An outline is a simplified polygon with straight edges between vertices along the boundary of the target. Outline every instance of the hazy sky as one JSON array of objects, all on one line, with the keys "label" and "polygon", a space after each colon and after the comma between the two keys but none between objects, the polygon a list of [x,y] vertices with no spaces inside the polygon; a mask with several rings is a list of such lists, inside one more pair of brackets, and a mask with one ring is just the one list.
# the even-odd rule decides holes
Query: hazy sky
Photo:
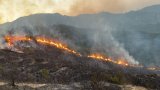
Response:
[{"label": "hazy sky", "polygon": [[60,13],[66,15],[77,15],[85,13],[95,13],[102,12],[106,11],[114,13],[119,13],[126,12],[131,10],[135,10],[148,6],[156,4],[160,4],[160,0],[0,0],[0,23],[4,23],[7,22],[12,21],[20,17],[32,14],[41,13]]}]

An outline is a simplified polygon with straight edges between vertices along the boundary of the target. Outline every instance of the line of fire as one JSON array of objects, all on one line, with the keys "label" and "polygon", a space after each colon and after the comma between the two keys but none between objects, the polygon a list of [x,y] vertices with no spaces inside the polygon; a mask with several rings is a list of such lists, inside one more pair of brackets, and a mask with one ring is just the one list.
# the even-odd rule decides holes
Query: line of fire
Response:
[{"label": "line of fire", "polygon": [[[65,44],[56,40],[50,38],[38,36],[33,37],[21,36],[10,36],[8,35],[4,37],[5,40],[7,44],[8,49],[9,48],[14,47],[14,43],[18,42],[19,41],[36,41],[38,43],[45,45],[47,45],[55,47],[59,49],[61,49],[69,53],[76,55],[80,57],[84,57],[91,58],[97,60],[103,61],[110,62],[120,65],[124,66],[128,67],[126,66],[137,67],[143,67],[143,65],[139,65],[141,64],[137,65],[128,63],[127,60],[120,59],[116,60],[114,60],[111,58],[106,56],[99,53],[94,53],[87,55],[83,55],[80,53],[72,49],[71,49]],[[156,70],[156,68],[155,67],[151,68],[151,67],[147,69],[152,70]]]}]

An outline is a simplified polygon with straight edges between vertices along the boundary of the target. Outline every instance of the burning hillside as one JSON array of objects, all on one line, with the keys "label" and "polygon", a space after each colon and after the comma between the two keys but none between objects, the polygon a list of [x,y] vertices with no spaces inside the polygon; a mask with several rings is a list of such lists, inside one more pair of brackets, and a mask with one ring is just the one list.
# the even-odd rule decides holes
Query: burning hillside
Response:
[{"label": "burning hillside", "polygon": [[[19,36],[6,36],[6,41],[10,48],[16,48],[15,44],[22,41],[26,42],[36,42],[45,46],[45,50],[42,50],[38,48],[31,48],[30,46],[30,49],[26,48],[27,50],[22,53],[18,53],[13,51],[7,50],[0,50],[1,57],[0,58],[1,63],[2,75],[0,78],[4,80],[10,80],[10,77],[17,82],[28,82],[49,83],[60,83],[81,82],[83,86],[84,82],[85,83],[90,87],[87,83],[89,81],[98,83],[100,81],[109,82],[119,84],[129,83],[131,84],[143,86],[151,88],[156,88],[158,84],[157,81],[159,81],[159,76],[155,74],[156,73],[151,71],[143,68],[135,67],[133,67],[129,64],[122,60],[120,61],[113,60],[105,55],[96,53],[87,55],[82,55],[80,56],[75,53],[69,52],[67,49],[72,50],[67,45],[50,38],[43,37],[37,36],[39,37],[34,37],[35,39],[32,38]],[[145,86],[151,84],[150,81],[155,84],[152,86]],[[49,44],[49,42],[53,43],[55,44]],[[44,38],[42,40],[42,42],[40,38]],[[62,48],[60,47],[64,47],[68,49]],[[117,80],[116,80],[112,78],[117,78]],[[140,81],[145,81],[146,82],[142,82]],[[58,44],[59,46],[56,45]],[[119,64],[121,65],[116,65]]]},{"label": "burning hillside", "polygon": [[66,51],[70,53],[71,53],[81,56],[80,54],[73,50],[69,49],[66,45],[59,42],[55,40],[43,37],[37,37],[33,38],[22,36],[5,36],[5,39],[9,48],[12,47],[14,47],[14,43],[18,42],[19,41],[34,41],[35,38],[35,41],[42,44],[47,45],[53,46]]},{"label": "burning hillside", "polygon": [[63,43],[59,42],[56,40],[49,38],[37,36],[38,37],[34,37],[30,38],[32,37],[20,36],[5,36],[5,41],[6,41],[8,46],[7,47],[11,48],[15,46],[13,45],[17,42],[22,41],[29,41],[27,42],[32,41],[36,40],[35,41],[35,42],[45,45],[47,45],[55,47],[63,50],[69,53],[70,53],[74,54],[78,56],[91,58],[104,61],[108,61],[113,63],[126,66],[130,65],[134,65],[133,64],[129,64],[126,60],[117,59],[119,60],[114,60],[104,55],[96,53],[97,54],[84,55],[80,54],[80,53],[75,51],[75,50],[70,49],[66,44],[61,44]]},{"label": "burning hillside", "polygon": [[[119,59],[115,60],[111,58],[113,57],[104,56],[106,55],[98,53],[93,53],[86,55],[84,55],[78,52],[77,51],[70,48],[69,47],[69,46],[65,44],[54,39],[45,37],[37,36],[33,37],[21,36],[8,36],[10,35],[4,37],[4,38],[8,46],[7,47],[11,49],[11,48],[15,48],[14,45],[16,42],[25,41],[30,42],[34,42],[45,45],[50,46],[51,46],[55,47],[64,51],[75,55],[80,57],[84,57],[91,58],[97,60],[103,61],[105,62],[109,62],[124,66],[138,67],[142,67],[141,68],[145,66],[142,65],[134,64],[126,62],[128,61],[123,59]],[[148,67],[145,69],[152,70],[159,70],[159,67]]]},{"label": "burning hillside", "polygon": [[[84,55],[78,52],[77,51],[70,48],[65,44],[54,39],[45,37],[37,36],[33,37],[21,36],[5,36],[4,38],[8,46],[7,47],[11,49],[11,48],[15,48],[14,45],[16,42],[25,41],[30,42],[34,42],[45,45],[50,46],[51,46],[55,47],[64,51],[75,55],[81,57],[85,57],[94,59],[106,62],[110,62],[121,65],[126,66],[139,67],[143,67],[142,65],[134,64],[126,62],[128,61],[123,59],[119,59],[115,60],[111,58],[113,57],[104,56],[106,55],[98,53],[93,53],[86,55]],[[154,68],[150,67],[147,67],[148,70],[159,70],[159,67]]]},{"label": "burning hillside", "polygon": [[[155,28],[154,32],[150,31],[155,27],[159,26],[158,24],[152,25],[151,24],[154,24],[147,21],[155,21],[154,19],[148,20],[149,16],[145,16],[146,22],[144,19],[140,19],[145,15],[139,15],[139,13],[132,12],[131,14],[121,15],[114,15],[106,13],[102,13],[91,15],[83,15],[72,17],[64,16],[57,14],[43,14],[34,15],[23,17],[12,22],[7,23],[0,26],[1,33],[0,42],[2,49],[0,49],[0,79],[22,82],[54,83],[62,83],[79,82],[83,84],[90,83],[90,85],[88,84],[86,85],[91,87],[95,85],[99,85],[100,82],[108,82],[116,84],[129,84],[148,87],[148,88],[159,89],[160,79],[159,58],[158,52],[160,51],[159,46],[159,34],[157,34],[159,29]],[[139,18],[137,19],[129,18],[133,15],[132,14],[133,13],[134,18]],[[152,15],[154,16],[158,14]]]},{"label": "burning hillside", "polygon": [[[51,26],[54,30],[54,35],[53,33],[49,34],[50,33],[41,34],[42,31],[39,30],[40,34],[31,33],[28,31],[22,30],[23,34],[21,34],[14,30],[5,34],[3,38],[4,43],[3,44],[8,50],[0,50],[0,57],[3,74],[0,78],[4,78],[4,80],[8,80],[11,75],[15,77],[12,78],[17,80],[17,82],[21,81],[26,82],[31,82],[50,83],[54,82],[55,83],[65,83],[74,82],[93,81],[94,78],[96,78],[97,82],[103,81],[108,82],[119,84],[123,84],[127,83],[135,85],[139,85],[147,87],[147,85],[151,82],[146,80],[153,80],[152,84],[159,81],[159,70],[157,67],[152,68],[152,67],[147,68],[135,62],[125,50],[125,49],[121,48],[114,38],[109,33],[108,36],[107,41],[99,40],[94,42],[94,38],[88,40],[88,35],[80,33],[78,29],[72,27],[61,25],[57,26]],[[156,88],[157,84],[152,85],[154,86],[149,86],[149,88]],[[138,82],[140,77],[143,82],[145,79],[145,83]],[[16,77],[12,72],[20,75]],[[74,46],[82,47],[79,49]],[[49,30],[48,28],[44,28],[44,30]],[[101,43],[106,42],[108,43]]]}]

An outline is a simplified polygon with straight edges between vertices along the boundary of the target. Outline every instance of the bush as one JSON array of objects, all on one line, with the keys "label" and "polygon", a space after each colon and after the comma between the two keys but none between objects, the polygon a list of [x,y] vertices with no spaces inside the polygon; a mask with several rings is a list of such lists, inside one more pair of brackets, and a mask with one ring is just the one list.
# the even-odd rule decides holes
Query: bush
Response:
[{"label": "bush", "polygon": [[42,69],[40,70],[40,74],[41,74],[43,78],[48,79],[49,77],[49,71],[46,69]]},{"label": "bush", "polygon": [[125,79],[124,81],[125,77],[124,74],[121,72],[116,73],[115,75],[108,77],[108,80],[113,83],[118,84],[124,84],[125,83]]},{"label": "bush", "polygon": [[92,73],[90,78],[90,82],[87,84],[88,83],[85,84],[84,82],[83,89],[99,90],[103,90],[105,82],[103,82],[103,77],[101,73],[95,72],[96,73]]}]

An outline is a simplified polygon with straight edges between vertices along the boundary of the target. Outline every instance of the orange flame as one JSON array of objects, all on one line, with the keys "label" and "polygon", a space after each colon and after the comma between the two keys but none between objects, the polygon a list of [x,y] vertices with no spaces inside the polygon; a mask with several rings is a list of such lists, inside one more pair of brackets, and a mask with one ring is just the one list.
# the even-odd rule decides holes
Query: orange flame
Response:
[{"label": "orange flame", "polygon": [[[67,45],[65,45],[61,43],[47,38],[43,37],[35,37],[36,42],[47,45],[54,46],[58,48],[66,51],[72,53],[76,55],[81,56],[81,54],[73,50],[68,48]],[[5,39],[9,47],[12,47],[14,43],[14,42],[21,41],[30,41],[34,39],[28,37],[22,36],[5,36]]]},{"label": "orange flame", "polygon": [[30,41],[32,39],[28,37],[18,36],[5,36],[5,39],[9,47],[13,46],[13,43],[17,41]]},{"label": "orange flame", "polygon": [[97,59],[98,60],[107,61],[117,64],[125,66],[128,66],[129,65],[127,61],[123,60],[116,60],[118,61],[113,60],[110,58],[100,54],[96,53],[97,54],[91,54],[87,56],[90,58]]},{"label": "orange flame", "polygon": [[91,54],[87,56],[87,57],[96,59],[106,61],[113,61],[111,59],[104,56],[100,54],[96,53],[92,54]]},{"label": "orange flame", "polygon": [[[61,43],[55,40],[44,37],[40,37],[38,36],[34,38],[35,41],[36,39],[36,42],[46,45],[54,46],[55,47],[66,51],[70,53],[74,54],[78,56],[82,56],[82,55],[74,50],[71,49],[67,47],[67,45]],[[104,55],[96,53],[92,54],[91,54],[86,57],[94,59],[95,59],[103,61],[107,61],[117,64],[125,66],[128,66],[129,65],[127,61],[123,60],[117,60],[117,61],[110,59],[112,58],[107,57]],[[12,47],[13,46],[15,42],[20,41],[33,41],[33,39],[33,38],[22,36],[5,36],[5,39],[9,47]],[[85,57],[87,56],[83,56]]]},{"label": "orange flame", "polygon": [[120,65],[123,65],[128,66],[129,65],[127,61],[126,63],[126,60],[118,60],[116,63]]},{"label": "orange flame", "polygon": [[71,49],[70,49],[65,45],[59,42],[53,41],[53,40],[42,37],[36,37],[36,41],[42,44],[44,44],[54,46],[60,49],[62,49],[68,52],[75,54],[79,56],[81,56],[81,54]]}]

